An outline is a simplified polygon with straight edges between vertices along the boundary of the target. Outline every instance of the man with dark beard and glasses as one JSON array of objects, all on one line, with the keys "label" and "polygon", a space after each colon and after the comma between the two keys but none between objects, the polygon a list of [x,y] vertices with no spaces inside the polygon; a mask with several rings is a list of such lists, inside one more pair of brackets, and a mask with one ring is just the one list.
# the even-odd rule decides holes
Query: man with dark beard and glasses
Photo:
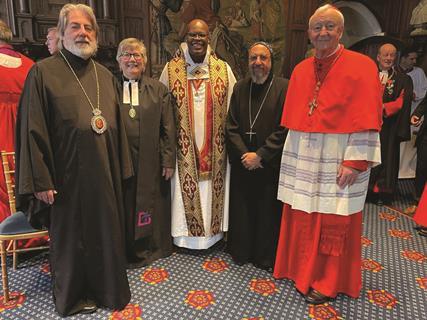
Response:
[{"label": "man with dark beard and glasses", "polygon": [[216,57],[209,45],[209,28],[205,21],[196,18],[187,25],[186,42],[181,44],[181,55],[168,62],[161,75],[160,81],[166,85],[172,93],[176,100],[177,150],[177,167],[171,181],[172,187],[172,234],[176,246],[191,249],[208,249],[223,238],[223,233],[228,229],[228,202],[229,172],[227,156],[225,148],[225,123],[230,97],[236,80],[228,64]]},{"label": "man with dark beard and glasses", "polygon": [[121,187],[123,179],[133,175],[124,127],[120,115],[117,85],[112,74],[105,68],[92,59],[97,50],[97,38],[99,30],[92,8],[81,4],[66,4],[60,11],[58,26],[60,52],[39,62],[31,69],[26,81],[18,111],[16,148],[17,154],[17,207],[28,214],[33,227],[48,226],[50,238],[50,257],[54,303],[57,311],[62,317],[77,313],[91,313],[96,311],[97,306],[112,309],[123,309],[130,300],[130,292],[126,272],[123,201]]},{"label": "man with dark beard and glasses", "polygon": [[272,51],[271,46],[263,42],[256,42],[249,48],[249,70],[250,76],[238,82],[233,91],[226,124],[227,149],[231,165],[230,198],[230,222],[228,242],[228,249],[237,265],[251,262],[256,266],[271,271],[274,263],[280,223],[282,204],[277,199],[277,194],[280,160],[286,132],[280,125],[282,109],[286,94],[288,80],[274,75],[272,71]]}]

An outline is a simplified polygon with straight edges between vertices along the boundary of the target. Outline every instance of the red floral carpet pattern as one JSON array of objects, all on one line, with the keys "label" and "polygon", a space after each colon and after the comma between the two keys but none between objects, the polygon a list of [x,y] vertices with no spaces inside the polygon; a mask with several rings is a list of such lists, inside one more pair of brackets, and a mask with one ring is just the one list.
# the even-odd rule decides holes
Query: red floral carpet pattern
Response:
[{"label": "red floral carpet pattern", "polygon": [[187,295],[185,302],[191,306],[198,310],[204,309],[215,303],[215,301],[213,293],[206,290],[191,290]]},{"label": "red floral carpet pattern", "polygon": [[42,272],[46,274],[50,274],[51,273],[50,270],[50,264],[48,263],[44,263],[44,265],[43,263],[40,269],[41,271]]},{"label": "red floral carpet pattern", "polygon": [[392,213],[380,212],[379,215],[380,218],[384,220],[387,220],[393,222],[397,220],[398,218],[398,216],[397,215]]},{"label": "red floral carpet pattern", "polygon": [[361,238],[361,243],[363,247],[367,247],[373,244],[372,240],[369,239],[363,236]]},{"label": "red floral carpet pattern", "polygon": [[[300,319],[333,320],[413,320],[424,319],[427,312],[426,296],[427,292],[426,268],[427,263],[425,238],[420,237],[413,228],[415,224],[412,219],[386,208],[372,204],[366,204],[363,214],[363,232],[360,241],[363,246],[362,255],[362,286],[358,300],[351,298],[343,294],[323,305],[315,306],[308,305],[296,290],[293,282],[289,280],[277,280],[269,273],[250,264],[237,266],[227,252],[215,249],[206,251],[178,252],[166,258],[157,260],[147,267],[127,271],[132,296],[130,305],[119,313],[105,308],[99,308],[95,314],[72,317],[78,319],[102,320],[111,319],[126,320],[130,319],[157,320],[288,320]],[[1,308],[0,320],[61,320],[56,312],[52,297],[52,277],[47,273],[48,252],[29,259],[22,259],[17,270],[11,270],[11,257],[8,257],[9,275],[9,282],[12,292],[21,292],[14,301]],[[390,229],[398,232],[389,233]],[[405,203],[402,207],[410,205]]]},{"label": "red floral carpet pattern", "polygon": [[109,318],[109,320],[142,320],[142,308],[137,304],[128,304],[125,308],[125,309],[121,311],[117,311],[113,312]]},{"label": "red floral carpet pattern", "polygon": [[149,268],[141,275],[141,279],[145,282],[154,285],[161,283],[167,280],[169,276],[168,272],[163,268]]},{"label": "red floral carpet pattern", "polygon": [[398,301],[393,295],[388,292],[384,290],[368,290],[367,292],[369,301],[377,305],[388,309],[392,309],[394,307],[398,304]]},{"label": "red floral carpet pattern", "polygon": [[388,231],[389,235],[393,237],[397,238],[406,239],[404,240],[412,238],[412,236],[410,232],[402,230],[395,229],[391,229],[389,230]]},{"label": "red floral carpet pattern", "polygon": [[422,263],[427,260],[427,256],[426,256],[420,252],[416,251],[406,250],[402,250],[404,251],[401,251],[402,256],[407,259],[410,260]]},{"label": "red floral carpet pattern", "polygon": [[425,277],[421,278],[416,278],[417,284],[418,282],[419,287],[425,290],[427,290],[427,278]]},{"label": "red floral carpet pattern", "polygon": [[268,279],[252,279],[250,283],[250,290],[251,290],[263,296],[267,296],[272,295],[279,291],[273,281]]},{"label": "red floral carpet pattern", "polygon": [[9,295],[10,300],[6,303],[4,301],[4,297],[2,294],[0,297],[0,313],[6,310],[17,308],[22,306],[25,302],[26,298],[25,294],[18,292],[10,292]]},{"label": "red floral carpet pattern", "polygon": [[218,258],[213,258],[211,259],[207,259],[203,264],[203,269],[204,269],[213,273],[219,273],[224,271],[228,269],[229,267],[227,263],[223,260]]},{"label": "red floral carpet pattern", "polygon": [[319,305],[310,305],[309,308],[309,317],[314,320],[342,320],[343,318],[339,315],[338,311],[328,304],[326,302],[325,304]]},{"label": "red floral carpet pattern", "polygon": [[385,268],[381,265],[381,264],[374,260],[370,259],[362,259],[362,270],[365,270],[370,271],[375,273],[379,272]]}]

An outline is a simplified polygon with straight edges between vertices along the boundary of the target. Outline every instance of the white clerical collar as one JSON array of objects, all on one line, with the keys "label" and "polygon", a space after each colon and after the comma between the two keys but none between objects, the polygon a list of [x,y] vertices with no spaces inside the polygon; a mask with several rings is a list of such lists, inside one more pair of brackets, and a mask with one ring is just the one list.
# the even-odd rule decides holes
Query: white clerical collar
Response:
[{"label": "white clerical collar", "polygon": [[187,79],[209,79],[209,60],[210,54],[212,50],[209,44],[208,45],[206,54],[203,62],[199,63],[195,63],[191,57],[189,52],[187,43],[183,42],[180,46],[182,51],[184,55],[185,61],[187,65]]},{"label": "white clerical collar", "polygon": [[139,97],[138,80],[124,80],[123,85],[123,103],[126,104],[130,104],[133,106],[138,106],[139,104]]}]

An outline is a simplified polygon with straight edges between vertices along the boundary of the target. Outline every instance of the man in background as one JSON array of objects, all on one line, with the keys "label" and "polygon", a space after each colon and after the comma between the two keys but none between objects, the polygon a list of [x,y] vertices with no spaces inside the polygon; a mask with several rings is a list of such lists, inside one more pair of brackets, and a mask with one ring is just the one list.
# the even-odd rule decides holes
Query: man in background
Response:
[{"label": "man in background", "polygon": [[410,77],[398,71],[395,67],[395,63],[397,50],[395,46],[387,42],[379,48],[377,58],[379,73],[379,77],[382,85],[383,101],[383,122],[380,133],[381,147],[381,164],[372,169],[370,179],[370,200],[380,205],[385,204],[391,204],[392,199],[397,187],[399,167],[400,149],[400,143],[410,139],[410,117],[411,105],[413,94],[413,85]]},{"label": "man in background", "polygon": [[52,55],[56,54],[59,50],[58,47],[58,43],[59,39],[57,29],[56,27],[53,27],[48,29],[48,34],[47,32],[46,40],[45,44],[47,45],[49,53]]}]

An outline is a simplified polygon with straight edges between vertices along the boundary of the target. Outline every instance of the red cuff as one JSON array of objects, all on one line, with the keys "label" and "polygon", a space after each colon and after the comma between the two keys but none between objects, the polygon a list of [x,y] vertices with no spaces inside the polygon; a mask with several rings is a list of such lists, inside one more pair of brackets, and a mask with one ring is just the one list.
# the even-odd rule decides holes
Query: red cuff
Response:
[{"label": "red cuff", "polygon": [[344,160],[342,163],[342,165],[355,169],[359,171],[366,171],[368,168],[368,161],[364,160]]},{"label": "red cuff", "polygon": [[386,103],[384,103],[384,111],[386,116],[388,117],[396,113],[402,108],[403,104],[403,97],[404,91],[403,89],[400,95],[396,100]]}]

